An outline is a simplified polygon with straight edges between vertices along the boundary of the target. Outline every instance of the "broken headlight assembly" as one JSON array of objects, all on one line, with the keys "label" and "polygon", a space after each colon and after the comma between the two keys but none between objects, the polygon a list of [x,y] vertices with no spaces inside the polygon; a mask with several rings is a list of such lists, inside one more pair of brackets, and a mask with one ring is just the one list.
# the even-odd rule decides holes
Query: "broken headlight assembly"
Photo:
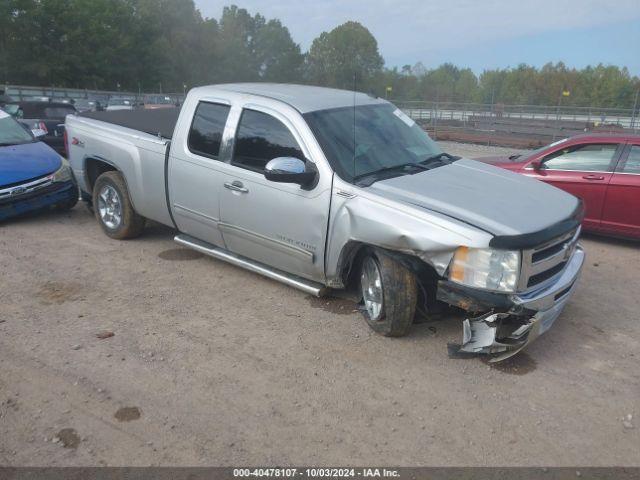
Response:
[{"label": "broken headlight assembly", "polygon": [[72,171],[68,161],[61,157],[61,166],[57,171],[53,173],[52,178],[53,182],[64,182],[68,181],[72,179]]},{"label": "broken headlight assembly", "polygon": [[509,293],[515,292],[519,277],[521,256],[519,251],[498,250],[487,248],[479,248],[459,247],[456,251],[449,267],[449,280],[469,287],[493,291]]}]

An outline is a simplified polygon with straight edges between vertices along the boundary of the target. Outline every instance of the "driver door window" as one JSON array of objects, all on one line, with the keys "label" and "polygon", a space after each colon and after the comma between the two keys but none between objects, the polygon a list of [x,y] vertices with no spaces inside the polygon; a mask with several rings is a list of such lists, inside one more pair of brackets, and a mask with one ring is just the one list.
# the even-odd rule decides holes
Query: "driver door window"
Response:
[{"label": "driver door window", "polygon": [[615,143],[602,143],[600,144],[582,144],[565,147],[545,157],[543,161],[543,168],[536,170],[536,177],[582,199],[585,206],[584,226],[590,228],[599,228],[601,221],[606,189],[612,175],[611,170],[612,161],[616,155],[619,145]]},{"label": "driver door window", "polygon": [[266,164],[271,160],[278,157],[294,157],[304,161],[305,157],[301,149],[289,129],[281,122],[270,115],[258,111],[245,109],[242,114],[236,136],[234,152],[231,164],[238,167],[262,173]]},{"label": "driver door window", "polygon": [[569,147],[558,151],[546,157],[544,161],[544,169],[551,170],[580,171],[589,172],[606,172],[610,171],[611,163],[618,146],[617,144],[587,144],[575,147]]}]

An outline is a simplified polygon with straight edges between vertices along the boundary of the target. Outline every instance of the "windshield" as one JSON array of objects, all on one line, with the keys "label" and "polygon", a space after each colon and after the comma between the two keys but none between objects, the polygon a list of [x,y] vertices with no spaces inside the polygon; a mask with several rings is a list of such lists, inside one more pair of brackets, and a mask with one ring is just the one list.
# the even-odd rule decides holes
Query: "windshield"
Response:
[{"label": "windshield", "polygon": [[550,148],[560,144],[568,140],[568,137],[563,139],[559,140],[547,145],[540,147],[537,149],[524,153],[521,155],[517,155],[513,156],[513,159],[519,161],[525,161],[536,156],[540,153]]},{"label": "windshield", "polygon": [[6,113],[0,110],[0,146],[14,145],[19,144],[30,143],[34,141],[33,136],[20,124]]},{"label": "windshield", "polygon": [[19,115],[20,110],[21,112],[19,105],[15,104],[8,104],[1,108],[10,115],[16,117],[20,116]]},{"label": "windshield", "polygon": [[343,179],[350,182],[359,177],[385,169],[408,164],[416,164],[443,152],[436,143],[430,139],[426,132],[400,110],[390,104],[375,104],[316,111],[304,115],[333,169]]},{"label": "windshield", "polygon": [[44,118],[49,119],[64,119],[67,115],[76,113],[76,109],[72,106],[64,107],[66,106],[56,106],[52,107],[48,107],[44,108]]}]

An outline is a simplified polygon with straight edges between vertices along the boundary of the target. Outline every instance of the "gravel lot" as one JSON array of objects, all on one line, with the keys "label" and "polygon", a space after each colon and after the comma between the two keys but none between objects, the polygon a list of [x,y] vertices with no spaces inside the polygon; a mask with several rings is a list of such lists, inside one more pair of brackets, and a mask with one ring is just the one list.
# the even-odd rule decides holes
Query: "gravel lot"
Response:
[{"label": "gravel lot", "polygon": [[[586,466],[640,465],[640,294],[640,244],[594,237],[583,238],[589,258],[575,296],[552,330],[512,361],[493,368],[478,359],[452,360],[447,357],[446,343],[460,341],[461,329],[456,318],[415,325],[410,336],[391,340],[372,333],[350,302],[337,299],[317,299],[251,273],[178,247],[170,229],[154,225],[138,240],[119,242],[108,238],[81,204],[68,213],[43,215],[0,224],[0,465],[381,465],[575,465]],[[500,154],[500,149],[446,143],[445,150],[470,155]]]}]

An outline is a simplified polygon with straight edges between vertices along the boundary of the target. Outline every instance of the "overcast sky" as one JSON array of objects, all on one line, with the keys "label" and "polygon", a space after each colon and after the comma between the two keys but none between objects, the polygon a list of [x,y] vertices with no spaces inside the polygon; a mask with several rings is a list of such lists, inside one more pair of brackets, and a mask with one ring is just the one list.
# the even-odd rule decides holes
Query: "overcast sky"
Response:
[{"label": "overcast sky", "polygon": [[587,65],[600,63],[627,66],[633,75],[640,75],[640,0],[343,0],[246,0],[240,1],[194,0],[204,16],[220,18],[223,6],[235,3],[253,14],[260,13],[268,19],[278,17],[289,29],[293,38],[305,51],[317,35],[349,20],[359,21],[374,34],[387,66],[400,66],[421,61],[429,68],[445,62],[470,67],[479,74],[484,68],[507,67],[523,63],[540,66],[549,61],[564,61],[568,66],[581,68]]}]

